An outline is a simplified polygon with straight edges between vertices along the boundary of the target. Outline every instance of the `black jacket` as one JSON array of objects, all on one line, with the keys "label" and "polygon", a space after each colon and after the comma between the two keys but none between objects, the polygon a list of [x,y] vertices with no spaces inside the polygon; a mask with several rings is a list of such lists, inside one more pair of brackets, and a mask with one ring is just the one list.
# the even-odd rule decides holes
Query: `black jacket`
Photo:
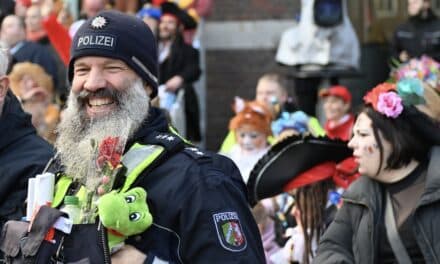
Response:
[{"label": "black jacket", "polygon": [[33,177],[37,174],[42,172],[47,162],[53,154],[53,148],[44,140],[37,135],[35,130],[31,123],[31,117],[23,111],[18,101],[9,91],[5,99],[3,111],[0,117],[0,218],[0,230],[5,220],[13,219],[19,219],[24,215],[23,206],[27,193],[27,184],[28,178]]},{"label": "black jacket", "polygon": [[[133,186],[142,186],[147,192],[147,202],[153,218],[153,225],[142,234],[130,237],[125,242],[134,246],[147,255],[147,263],[152,263],[158,259],[172,263],[265,263],[264,253],[258,228],[254,220],[247,202],[246,189],[238,170],[228,158],[219,155],[202,151],[185,144],[175,135],[168,132],[168,124],[162,111],[156,108],[151,108],[147,120],[143,125],[127,143],[126,152],[135,142],[143,144],[161,144],[168,150],[156,165],[152,165],[139,175]],[[175,145],[167,143],[166,139],[158,140],[158,135],[172,137],[172,141],[180,142]],[[229,216],[237,216],[233,219],[225,219]],[[232,239],[226,242],[225,235]],[[236,232],[227,233],[232,230]]]},{"label": "black jacket", "polygon": [[397,27],[394,33],[392,44],[392,56],[398,59],[401,52],[406,51],[411,58],[415,57],[419,57],[424,54],[425,54],[433,58],[437,61],[440,61],[440,20],[434,15],[432,11],[429,11],[427,18],[421,18],[420,16],[412,17],[406,22]]},{"label": "black jacket", "polygon": [[[317,257],[314,259],[314,263],[353,263],[364,264],[376,263],[379,243],[378,238],[378,231],[379,223],[383,209],[383,200],[381,188],[379,183],[364,176],[351,185],[346,194],[344,194],[344,205],[337,214],[335,220],[329,227],[321,239],[318,249]],[[425,190],[419,201],[414,214],[414,225],[413,227],[414,235],[425,259],[426,263],[440,263],[440,229],[438,224],[438,220],[440,216],[440,147],[436,146],[432,148],[431,158],[428,166]]]},{"label": "black jacket", "polygon": [[[257,226],[253,219],[251,212],[247,203],[245,186],[237,169],[230,160],[219,155],[200,151],[188,147],[183,150],[173,154],[150,173],[141,175],[142,179],[139,185],[146,189],[148,194],[148,202],[154,221],[153,226],[140,236],[131,238],[130,242],[148,255],[148,259],[152,262],[155,257],[175,263],[264,263],[264,254]],[[217,215],[228,212],[232,212],[237,214],[241,227],[238,236],[243,236],[244,241],[238,242],[240,246],[233,246],[226,244],[222,237],[223,233],[221,224],[228,224],[227,221],[219,221]],[[140,129],[135,136],[134,140],[141,143],[149,143],[152,133],[168,131],[164,115],[156,109],[152,109],[149,116],[150,121]]]},{"label": "black jacket", "polygon": [[169,57],[160,64],[159,77],[159,84],[164,84],[171,78],[176,75],[181,76],[184,80],[183,88],[185,89],[185,105],[186,127],[186,136],[189,140],[196,141],[200,141],[201,139],[200,124],[199,123],[200,119],[199,106],[198,100],[192,83],[199,79],[201,72],[199,64],[199,51],[185,43],[181,37],[179,37],[173,42]]}]

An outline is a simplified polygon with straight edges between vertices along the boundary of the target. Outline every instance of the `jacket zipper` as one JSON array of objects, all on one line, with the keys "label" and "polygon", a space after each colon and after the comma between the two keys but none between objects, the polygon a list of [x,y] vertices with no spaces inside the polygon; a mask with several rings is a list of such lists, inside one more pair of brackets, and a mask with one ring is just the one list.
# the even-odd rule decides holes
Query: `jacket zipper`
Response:
[{"label": "jacket zipper", "polygon": [[[375,251],[374,234],[371,234],[375,231],[373,229],[372,231],[371,225],[374,224],[373,214],[372,213],[372,209],[365,203],[360,202],[349,199],[344,198],[342,199],[346,201],[355,204],[364,206],[367,208],[370,220],[370,223],[368,223],[368,230],[371,235],[370,234],[371,244],[371,249],[372,253],[371,255],[374,261],[375,257]],[[373,263],[373,260],[372,262],[369,263]]]},{"label": "jacket zipper", "polygon": [[103,249],[104,257],[104,263],[107,264],[111,264],[110,256],[108,246],[105,239],[106,235],[105,233],[106,231],[101,222],[102,221],[99,221],[98,226],[98,231],[100,239],[101,244]]}]

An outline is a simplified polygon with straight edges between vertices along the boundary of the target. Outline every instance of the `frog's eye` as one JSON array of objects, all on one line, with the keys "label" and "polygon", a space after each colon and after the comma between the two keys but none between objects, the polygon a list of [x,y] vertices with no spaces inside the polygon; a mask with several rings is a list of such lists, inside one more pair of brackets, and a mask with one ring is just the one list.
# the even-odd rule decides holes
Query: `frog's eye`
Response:
[{"label": "frog's eye", "polygon": [[130,221],[133,221],[131,222],[137,221],[141,218],[141,214],[137,212],[133,212],[135,213],[131,213],[129,216]]},{"label": "frog's eye", "polygon": [[125,199],[127,203],[131,203],[135,202],[136,198],[134,195],[129,195],[125,197]]}]

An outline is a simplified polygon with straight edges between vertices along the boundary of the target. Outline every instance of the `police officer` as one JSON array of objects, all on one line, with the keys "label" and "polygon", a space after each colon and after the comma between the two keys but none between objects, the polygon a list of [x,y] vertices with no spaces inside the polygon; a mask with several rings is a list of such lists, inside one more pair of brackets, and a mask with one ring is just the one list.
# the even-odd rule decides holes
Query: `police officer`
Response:
[{"label": "police officer", "polygon": [[157,76],[158,65],[156,44],[153,34],[141,20],[116,11],[103,11],[83,24],[73,39],[68,76],[72,86],[66,109],[59,127],[59,136],[56,143],[58,154],[57,162],[59,166],[52,166],[52,170],[87,186],[94,181],[86,174],[92,157],[90,153],[90,139],[100,141],[108,136],[128,136],[123,163],[128,166],[126,175],[133,181],[130,187],[137,186],[143,187],[148,193],[147,202],[154,220],[152,226],[143,233],[126,239],[127,246],[113,256],[113,261],[123,260],[126,255],[133,264],[133,256],[138,257],[139,263],[157,263],[214,263],[264,263],[264,255],[257,226],[253,219],[246,200],[245,188],[238,171],[229,159],[194,148],[186,143],[170,130],[164,114],[160,110],[149,105],[149,101],[156,96],[158,83]]}]

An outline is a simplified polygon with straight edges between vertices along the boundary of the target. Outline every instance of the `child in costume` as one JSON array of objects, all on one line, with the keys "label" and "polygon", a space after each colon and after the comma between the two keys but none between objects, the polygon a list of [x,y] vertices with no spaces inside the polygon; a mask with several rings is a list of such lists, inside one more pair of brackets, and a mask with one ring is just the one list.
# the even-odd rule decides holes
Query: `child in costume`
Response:
[{"label": "child in costume", "polygon": [[236,116],[231,119],[229,125],[229,129],[234,132],[236,142],[228,152],[222,152],[220,153],[232,159],[238,167],[245,182],[246,182],[253,167],[260,157],[265,154],[269,147],[267,139],[272,133],[270,127],[270,125],[272,118],[270,111],[265,105],[256,101],[251,101],[247,102],[240,98],[236,97],[234,106],[233,106]]},{"label": "child in costume", "polygon": [[354,116],[350,113],[351,101],[352,97],[351,94],[346,87],[339,85],[333,86],[325,90],[320,93],[320,97],[324,99],[323,106],[326,120],[324,128],[328,137],[333,138],[338,138],[342,140],[346,141],[350,139],[351,132],[354,122]]}]

